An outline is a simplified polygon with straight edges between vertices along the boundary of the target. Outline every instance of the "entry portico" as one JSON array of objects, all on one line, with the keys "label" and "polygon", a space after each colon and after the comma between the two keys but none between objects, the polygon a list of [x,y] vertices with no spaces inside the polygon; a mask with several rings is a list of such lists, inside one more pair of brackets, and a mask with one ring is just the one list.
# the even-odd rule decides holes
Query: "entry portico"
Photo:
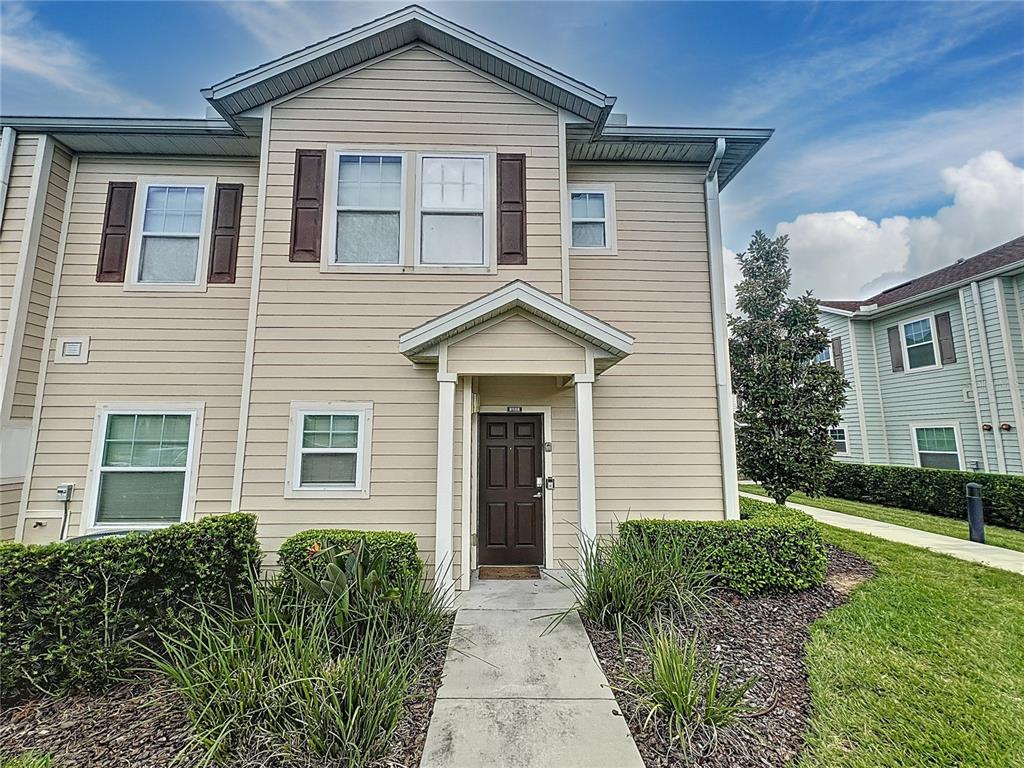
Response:
[{"label": "entry portico", "polygon": [[[593,387],[598,376],[633,351],[634,337],[522,281],[515,281],[401,335],[398,349],[417,365],[437,366],[438,404],[435,562],[439,578],[446,581],[457,561],[459,588],[468,589],[470,572],[483,552],[495,562],[515,562],[518,553],[531,553],[543,543],[543,566],[555,567],[556,534],[555,529],[553,498],[556,478],[552,468],[556,455],[575,454],[576,491],[574,520],[565,521],[570,528],[592,539],[597,533],[593,413]],[[522,418],[488,418],[487,433],[481,432],[481,414],[522,414]],[[570,414],[558,406],[571,386],[575,404]],[[470,546],[473,532],[479,541],[479,550]],[[556,424],[575,427],[560,430],[556,446]],[[455,549],[456,529],[460,547]]]}]

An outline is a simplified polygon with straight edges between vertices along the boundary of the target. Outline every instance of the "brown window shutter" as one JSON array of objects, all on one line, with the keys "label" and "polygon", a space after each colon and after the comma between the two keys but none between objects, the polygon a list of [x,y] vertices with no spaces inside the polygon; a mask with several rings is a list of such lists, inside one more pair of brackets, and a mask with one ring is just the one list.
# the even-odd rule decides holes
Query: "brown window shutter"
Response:
[{"label": "brown window shutter", "polygon": [[943,364],[951,364],[957,361],[954,342],[951,325],[951,317],[949,311],[935,315],[935,319],[941,362]]},{"label": "brown window shutter", "polygon": [[124,283],[128,252],[136,187],[136,182],[121,182],[113,181],[108,183],[108,187],[96,277],[97,282]]},{"label": "brown window shutter", "polygon": [[526,158],[525,154],[497,154],[497,175],[498,199],[497,203],[498,265],[527,265],[526,238],[526,178],[525,174]]},{"label": "brown window shutter", "polygon": [[289,260],[293,262],[319,262],[320,258],[326,159],[326,150],[297,149],[295,155],[295,165],[293,195],[293,205]]},{"label": "brown window shutter", "polygon": [[900,330],[899,326],[889,327],[887,331],[892,371],[899,372],[904,370],[902,343],[900,336]]},{"label": "brown window shutter", "polygon": [[840,375],[844,375],[843,347],[841,338],[837,337],[832,339],[831,344],[833,365],[839,373]]},{"label": "brown window shutter", "polygon": [[216,188],[213,215],[208,283],[230,284],[235,282],[243,188],[242,184],[218,184]]}]

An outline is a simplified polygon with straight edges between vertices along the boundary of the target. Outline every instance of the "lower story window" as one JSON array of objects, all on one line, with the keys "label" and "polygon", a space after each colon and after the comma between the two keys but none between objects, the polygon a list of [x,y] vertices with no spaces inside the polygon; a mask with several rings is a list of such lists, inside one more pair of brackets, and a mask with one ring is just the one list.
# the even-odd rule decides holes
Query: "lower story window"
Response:
[{"label": "lower story window", "polygon": [[367,496],[370,451],[369,436],[371,427],[372,405],[364,403],[295,403],[292,410],[292,429],[288,483],[290,492],[328,496]]},{"label": "lower story window", "polygon": [[112,412],[105,413],[102,425],[102,443],[100,451],[94,521],[99,526],[160,526],[179,522],[184,518],[194,431],[195,414],[191,412]]},{"label": "lower story window", "polygon": [[948,469],[961,469],[957,432],[954,426],[930,426],[928,427],[916,427],[914,431],[918,465],[925,468]]},{"label": "lower story window", "polygon": [[848,454],[848,446],[845,428],[839,427],[834,427],[829,430],[829,433],[834,445],[834,452],[837,454]]}]

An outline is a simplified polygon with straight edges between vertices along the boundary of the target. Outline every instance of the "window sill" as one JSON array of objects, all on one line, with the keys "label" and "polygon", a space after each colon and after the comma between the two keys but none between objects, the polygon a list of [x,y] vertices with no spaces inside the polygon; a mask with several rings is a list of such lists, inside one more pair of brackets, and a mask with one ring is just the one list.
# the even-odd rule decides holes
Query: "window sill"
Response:
[{"label": "window sill", "polygon": [[927,366],[923,366],[915,368],[906,367],[904,372],[909,374],[914,373],[930,371],[935,370],[939,370],[943,367],[940,363]]},{"label": "window sill", "polygon": [[130,283],[126,281],[123,288],[125,292],[166,293],[206,293],[208,289],[207,283],[195,284],[161,283]]},{"label": "window sill", "polygon": [[369,489],[342,489],[320,488],[295,488],[290,486],[286,486],[284,492],[284,498],[305,499],[370,499]]},{"label": "window sill", "polygon": [[497,274],[497,267],[492,265],[469,266],[465,265],[440,266],[430,265],[370,265],[348,264],[331,264],[322,262],[320,268],[321,274],[373,274],[380,275],[413,274],[429,275],[434,274]]},{"label": "window sill", "polygon": [[618,256],[617,248],[613,247],[592,248],[586,247],[574,247],[570,246],[569,251],[569,256]]}]

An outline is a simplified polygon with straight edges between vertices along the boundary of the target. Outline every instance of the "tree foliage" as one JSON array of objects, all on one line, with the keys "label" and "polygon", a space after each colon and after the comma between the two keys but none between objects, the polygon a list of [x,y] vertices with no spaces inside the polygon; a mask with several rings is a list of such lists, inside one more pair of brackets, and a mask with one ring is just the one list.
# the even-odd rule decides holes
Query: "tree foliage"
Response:
[{"label": "tree foliage", "polygon": [[839,423],[839,412],[845,404],[845,380],[833,366],[815,362],[816,357],[830,342],[829,332],[818,324],[817,301],[808,293],[794,299],[788,296],[791,280],[786,236],[771,239],[758,230],[746,251],[738,255],[743,277],[736,290],[738,315],[729,317],[731,331],[730,348],[733,389],[738,398],[737,419],[737,449],[739,466],[750,479],[759,483],[780,503],[794,492],[818,495],[827,476],[834,451],[829,429]]}]

